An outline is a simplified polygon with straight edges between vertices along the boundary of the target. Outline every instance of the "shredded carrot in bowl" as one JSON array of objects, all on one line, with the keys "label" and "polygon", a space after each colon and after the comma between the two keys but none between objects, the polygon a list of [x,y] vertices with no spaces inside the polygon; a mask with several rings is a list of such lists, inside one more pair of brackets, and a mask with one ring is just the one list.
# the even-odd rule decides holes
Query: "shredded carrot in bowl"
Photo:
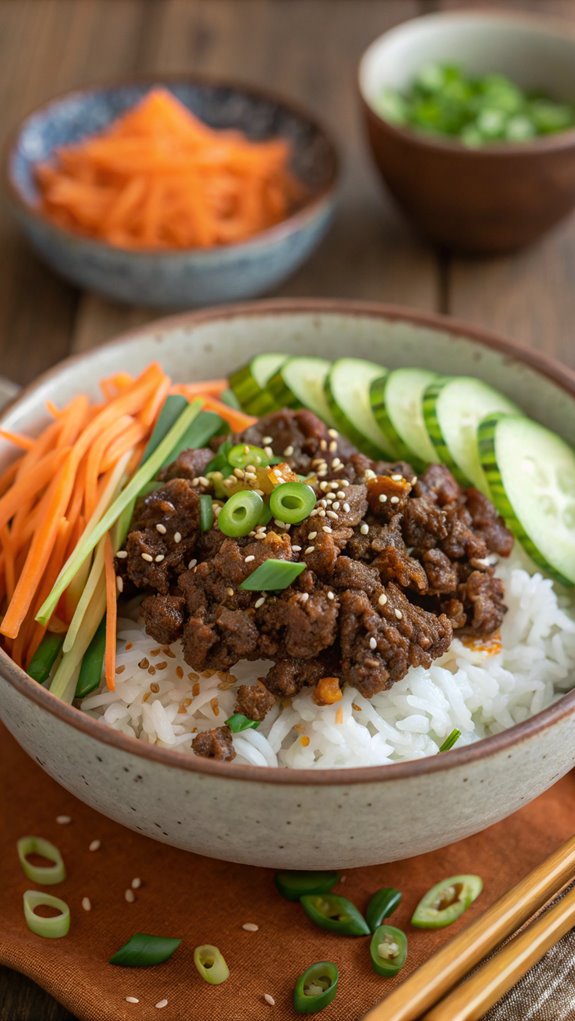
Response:
[{"label": "shredded carrot in bowl", "polygon": [[215,130],[198,120],[169,90],[158,88],[151,90],[140,103],[112,123],[107,130],[80,143],[57,150],[53,163],[41,163],[35,170],[41,198],[39,207],[55,224],[70,230],[122,248],[164,250],[169,249],[208,248],[241,242],[284,220],[304,199],[304,187],[290,171],[291,145],[280,137],[255,143],[238,131]]}]

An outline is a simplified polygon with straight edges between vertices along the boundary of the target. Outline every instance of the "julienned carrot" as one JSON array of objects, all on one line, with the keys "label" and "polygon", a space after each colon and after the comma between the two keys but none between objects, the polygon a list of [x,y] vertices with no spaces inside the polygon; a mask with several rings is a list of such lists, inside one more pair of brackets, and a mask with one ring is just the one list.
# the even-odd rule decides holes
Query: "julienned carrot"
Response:
[{"label": "julienned carrot", "polygon": [[[53,554],[38,590],[32,612],[27,619],[26,626],[21,629],[14,645],[13,653],[14,659],[18,643],[22,634],[22,650],[19,657],[19,665],[27,666],[48,629],[34,620],[34,615],[53,586],[58,570],[58,564],[63,561],[71,528],[71,522],[66,518],[62,518],[59,523]],[[53,630],[53,621],[51,621],[51,630]]]},{"label": "julienned carrot", "polygon": [[215,412],[227,421],[233,431],[240,432],[248,428],[258,420],[242,412],[230,407],[211,395],[201,397],[205,409]]},{"label": "julienned carrot", "polygon": [[217,396],[227,389],[229,385],[228,380],[224,378],[218,378],[194,383],[177,384],[171,387],[171,393],[180,393],[188,397],[206,395]]},{"label": "julienned carrot", "polygon": [[24,450],[30,450],[34,447],[34,442],[31,438],[4,429],[0,429],[0,436],[16,446]]},{"label": "julienned carrot", "polygon": [[114,567],[114,554],[112,544],[108,534],[105,539],[104,554],[105,580],[106,590],[106,634],[104,668],[106,683],[109,690],[115,690],[116,644],[117,618],[117,598],[116,579]]}]

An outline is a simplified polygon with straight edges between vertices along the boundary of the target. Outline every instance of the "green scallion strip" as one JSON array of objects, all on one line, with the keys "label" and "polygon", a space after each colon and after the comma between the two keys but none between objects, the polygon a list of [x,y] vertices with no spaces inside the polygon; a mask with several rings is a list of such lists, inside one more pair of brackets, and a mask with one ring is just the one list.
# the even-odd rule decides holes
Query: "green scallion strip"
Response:
[{"label": "green scallion strip", "polygon": [[260,565],[239,585],[239,589],[250,591],[270,591],[286,589],[306,568],[306,563],[297,563],[270,558]]},{"label": "green scallion strip", "polygon": [[75,698],[84,698],[97,688],[101,681],[105,651],[106,631],[106,620],[104,616],[83,657],[75,693]]},{"label": "green scallion strip", "polygon": [[214,515],[212,497],[207,494],[202,494],[199,499],[200,501],[200,528],[202,532],[208,531],[212,528],[214,520]]},{"label": "green scallion strip", "polygon": [[124,510],[139,493],[142,487],[153,478],[164,464],[169,462],[175,449],[200,411],[200,402],[196,401],[188,406],[145,464],[141,466],[91,531],[83,534],[75,549],[62,569],[50,594],[42,606],[35,619],[43,624],[47,624],[58,603],[60,598],[72,579],[103,536],[110,530]]},{"label": "green scallion strip", "polygon": [[230,470],[228,459],[228,454],[233,445],[229,440],[225,440],[219,447],[217,452],[212,460],[208,464],[205,469],[205,475],[209,474],[211,472],[226,469]]},{"label": "green scallion strip", "polygon": [[27,668],[28,675],[43,685],[48,679],[52,669],[60,651],[64,640],[64,635],[50,633],[46,633],[34,655],[33,655]]},{"label": "green scallion strip", "polygon": [[201,977],[209,984],[218,985],[226,981],[229,976],[229,969],[223,956],[218,948],[212,945],[202,945],[195,948],[193,956],[195,965]]},{"label": "green scallion strip", "polygon": [[142,464],[146,461],[157,448],[186,408],[189,402],[186,397],[179,395],[169,395],[166,399],[163,405],[149,440],[142,457]]},{"label": "green scallion strip", "polygon": [[181,939],[153,935],[137,932],[110,958],[109,963],[113,965],[125,967],[148,967],[160,964],[169,959],[181,944]]},{"label": "green scallion strip", "polygon": [[240,713],[234,713],[225,721],[232,733],[239,733],[248,729],[256,729],[259,725],[259,721],[251,719]]},{"label": "green scallion strip", "polygon": [[[23,896],[24,916],[29,929],[35,934],[45,938],[62,938],[68,934],[71,920],[69,908],[65,901],[43,892],[31,890],[26,890]],[[52,908],[59,911],[59,915],[48,917],[42,917],[36,914],[36,910],[39,906]]]},{"label": "green scallion strip", "polygon": [[[182,434],[169,449],[168,453],[160,465],[160,469],[172,464],[183,451],[203,447],[221,428],[223,421],[220,416],[212,412],[200,411],[200,413],[194,416],[187,424]],[[188,407],[194,406],[189,403]]]},{"label": "green scallion strip", "polygon": [[439,753],[445,752],[453,748],[453,747],[461,736],[461,731],[455,728],[447,737],[442,744],[439,749]]},{"label": "green scallion strip", "polygon": [[[17,841],[17,852],[21,866],[27,878],[35,883],[43,885],[53,885],[64,881],[66,877],[66,869],[59,849],[49,841],[43,838],[34,836],[24,836]],[[35,865],[28,861],[28,855],[39,855],[53,864],[47,865]]]}]

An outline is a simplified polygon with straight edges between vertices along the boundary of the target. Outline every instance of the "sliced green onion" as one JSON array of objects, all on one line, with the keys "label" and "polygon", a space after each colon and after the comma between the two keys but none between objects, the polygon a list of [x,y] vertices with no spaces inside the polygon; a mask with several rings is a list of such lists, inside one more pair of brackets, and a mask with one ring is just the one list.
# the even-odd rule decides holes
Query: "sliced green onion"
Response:
[{"label": "sliced green onion", "polygon": [[181,944],[181,939],[153,935],[137,932],[109,960],[109,964],[125,967],[148,967],[160,964],[169,959]]},{"label": "sliced green onion", "polygon": [[228,454],[232,447],[232,443],[228,440],[225,440],[219,447],[217,452],[212,460],[208,464],[205,469],[205,473],[206,475],[214,471],[227,469],[229,470]]},{"label": "sliced green onion", "polygon": [[307,518],[315,505],[317,499],[314,490],[303,482],[289,482],[276,486],[270,496],[270,508],[274,518],[291,524],[300,522]]},{"label": "sliced green onion", "polygon": [[[33,882],[43,885],[53,885],[64,881],[66,877],[66,869],[59,849],[49,841],[43,838],[30,835],[20,838],[17,842],[17,852],[21,866],[27,878]],[[30,854],[39,855],[51,862],[51,865],[34,865],[27,859]]]},{"label": "sliced green onion", "polygon": [[228,455],[228,462],[232,467],[243,469],[248,466],[259,467],[264,467],[270,465],[270,458],[262,448],[246,444],[237,444],[230,448]]},{"label": "sliced green onion", "polygon": [[225,721],[232,733],[239,733],[248,729],[254,729],[258,727],[260,721],[253,720],[240,713],[234,713]]},{"label": "sliced green onion", "polygon": [[[35,934],[45,938],[62,938],[68,934],[70,927],[70,910],[65,901],[46,893],[27,889],[23,896],[24,916],[29,929]],[[43,906],[59,910],[59,915],[48,917],[43,917],[36,914],[36,908]]]},{"label": "sliced green onion", "polygon": [[34,655],[33,655],[27,668],[28,675],[43,685],[48,679],[51,671],[61,649],[64,639],[64,635],[50,633],[46,633]]},{"label": "sliced green onion", "polygon": [[84,532],[75,549],[63,567],[50,594],[43,604],[35,619],[46,625],[55,609],[61,596],[77,572],[100,540],[112,527],[123,511],[138,494],[143,486],[153,478],[164,464],[169,462],[180,440],[187,432],[189,427],[200,411],[200,402],[196,401],[188,406],[145,464],[141,466],[111,505],[91,530]]},{"label": "sliced green onion", "polygon": [[273,516],[269,504],[264,502],[264,506],[261,514],[258,520],[257,524],[263,526],[267,525]]},{"label": "sliced green onion", "polygon": [[242,410],[241,405],[233,391],[230,389],[226,389],[219,395],[218,399],[229,407],[235,410]]},{"label": "sliced green onion", "polygon": [[154,428],[142,457],[143,464],[157,448],[183,412],[189,403],[186,397],[179,395],[169,395],[166,399],[158,416]]},{"label": "sliced green onion", "polygon": [[231,496],[224,505],[218,517],[218,527],[225,536],[237,537],[246,535],[257,525],[263,509],[264,502],[261,496],[252,490],[241,490]]},{"label": "sliced green onion", "polygon": [[218,985],[226,981],[229,976],[229,970],[225,960],[219,949],[212,945],[202,945],[195,948],[193,957],[195,965],[201,977],[210,984]]},{"label": "sliced green onion", "polygon": [[282,590],[288,587],[308,566],[304,563],[297,563],[270,558],[260,565],[239,585],[239,589],[249,591],[267,591]]},{"label": "sliced green onion", "polygon": [[101,680],[105,653],[106,631],[106,619],[104,615],[83,657],[75,692],[75,698],[84,698],[98,687]]},{"label": "sliced green onion", "polygon": [[[182,435],[175,442],[162,462],[158,471],[174,462],[181,453],[186,450],[203,448],[209,440],[218,433],[224,421],[218,415],[212,412],[201,411],[190,420],[186,426]],[[188,407],[193,406],[189,403]]]},{"label": "sliced green onion", "polygon": [[319,1012],[329,1005],[335,998],[337,991],[339,976],[339,970],[333,962],[322,961],[311,965],[298,979],[295,986],[293,1002],[296,1012],[303,1014],[311,1014]]},{"label": "sliced green onion", "polygon": [[439,749],[439,753],[445,752],[449,750],[454,746],[461,736],[461,731],[455,728],[447,737],[441,745]]},{"label": "sliced green onion", "polygon": [[200,501],[200,528],[202,532],[208,531],[212,528],[214,520],[214,515],[212,497],[207,494],[202,494],[199,499]]}]

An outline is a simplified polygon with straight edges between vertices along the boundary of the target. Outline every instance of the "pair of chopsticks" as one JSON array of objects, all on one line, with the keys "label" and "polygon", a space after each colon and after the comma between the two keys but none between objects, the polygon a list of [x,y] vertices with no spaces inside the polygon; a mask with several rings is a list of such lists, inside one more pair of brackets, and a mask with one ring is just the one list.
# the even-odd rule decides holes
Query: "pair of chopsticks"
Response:
[{"label": "pair of chopsticks", "polygon": [[433,956],[382,1002],[365,1016],[364,1021],[460,1021],[477,1021],[564,935],[575,926],[575,888],[569,891],[555,906],[541,914],[517,935],[475,974],[459,985],[474,967],[503,941],[518,929],[575,878],[575,837],[574,836],[531,872],[472,924]]}]

